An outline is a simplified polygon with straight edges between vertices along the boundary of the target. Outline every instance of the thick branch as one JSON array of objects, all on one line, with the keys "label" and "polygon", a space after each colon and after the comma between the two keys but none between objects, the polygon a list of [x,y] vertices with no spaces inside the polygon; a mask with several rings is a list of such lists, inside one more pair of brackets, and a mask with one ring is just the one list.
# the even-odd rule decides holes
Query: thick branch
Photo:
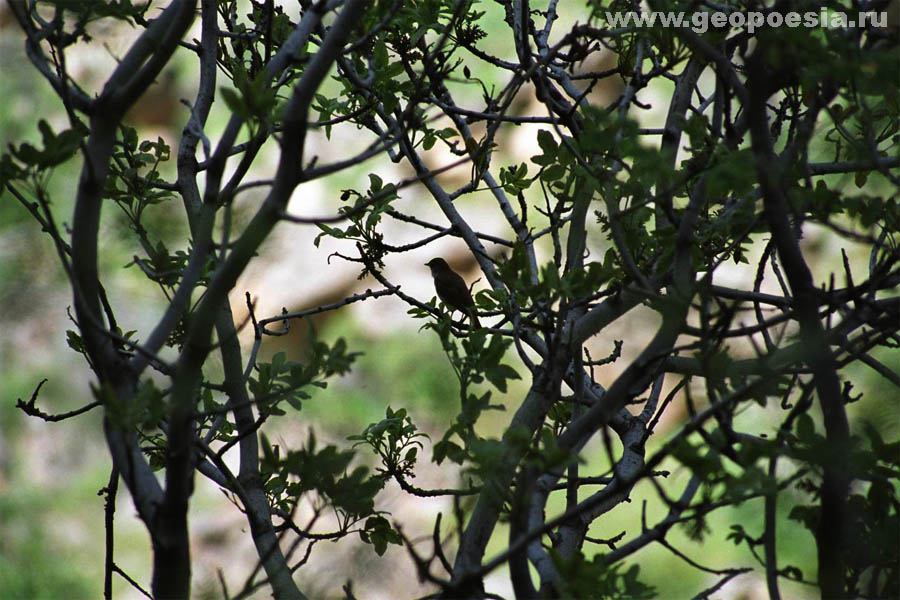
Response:
[{"label": "thick branch", "polygon": [[818,316],[819,304],[811,273],[802,254],[797,237],[789,220],[790,210],[788,197],[789,183],[783,175],[788,167],[776,160],[768,127],[766,102],[771,91],[769,69],[763,57],[765,48],[760,46],[748,62],[750,99],[748,113],[752,146],[756,159],[756,169],[764,200],[764,213],[791,289],[805,355],[805,361],[813,371],[813,379],[823,413],[829,455],[826,459],[822,493],[822,510],[817,534],[819,582],[823,597],[837,598],[845,595],[843,551],[845,547],[843,531],[846,526],[846,501],[849,485],[847,458],[849,435],[849,427],[841,393],[841,387],[834,359]]}]

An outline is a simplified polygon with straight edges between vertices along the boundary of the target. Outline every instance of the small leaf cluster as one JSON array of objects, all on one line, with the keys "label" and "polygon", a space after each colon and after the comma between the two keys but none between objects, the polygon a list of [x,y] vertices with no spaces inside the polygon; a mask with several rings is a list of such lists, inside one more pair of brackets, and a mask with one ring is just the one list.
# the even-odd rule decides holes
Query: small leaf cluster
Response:
[{"label": "small leaf cluster", "polygon": [[551,557],[560,574],[558,583],[562,589],[558,591],[562,597],[583,598],[594,597],[615,600],[650,600],[657,597],[656,589],[639,581],[640,567],[636,564],[623,571],[625,563],[608,564],[601,553],[588,562],[580,552],[568,560],[562,558],[558,553],[552,552]]},{"label": "small leaf cluster", "polygon": [[248,381],[248,387],[262,415],[282,415],[286,414],[281,405],[285,401],[298,412],[302,407],[302,401],[311,398],[310,393],[304,388],[315,387],[325,389],[327,385],[326,378],[348,372],[359,352],[348,352],[346,341],[340,337],[332,346],[314,339],[309,354],[310,359],[306,364],[287,360],[285,352],[277,352],[270,362],[260,362],[256,365],[255,373]]},{"label": "small leaf cluster", "polygon": [[236,89],[222,86],[220,92],[225,103],[234,114],[239,115],[250,128],[252,136],[260,128],[267,129],[272,125],[277,103],[277,89],[269,85],[268,77],[265,71],[261,71],[252,77],[240,62],[235,62],[233,66],[233,83]]},{"label": "small leaf cluster", "polygon": [[289,450],[283,457],[279,446],[271,444],[265,435],[261,436],[263,453],[260,466],[270,504],[286,514],[290,514],[305,494],[312,493],[322,502],[336,510],[344,528],[375,514],[374,497],[383,488],[383,481],[380,477],[370,475],[368,467],[360,466],[350,469],[355,453],[351,450],[341,450],[331,444],[319,449],[314,432],[310,431],[306,446],[298,450]]},{"label": "small leaf cluster", "polygon": [[428,436],[418,431],[405,409],[393,410],[389,405],[386,410],[385,418],[378,422],[369,424],[361,434],[348,437],[348,439],[355,442],[354,447],[361,445],[369,446],[379,457],[383,466],[376,471],[386,480],[396,475],[403,477],[413,477],[419,451],[424,447],[419,439]]},{"label": "small leaf cluster", "polygon": [[162,181],[160,166],[170,159],[171,149],[160,136],[155,141],[147,140],[139,141],[137,132],[133,127],[121,126],[103,196],[114,202],[121,210],[129,227],[143,250],[145,257],[136,256],[125,266],[137,265],[148,279],[172,290],[176,286],[187,263],[189,254],[183,250],[171,253],[162,239],[150,240],[150,231],[156,229],[146,223],[145,211],[148,207],[159,205],[174,198],[174,193],[159,185]]},{"label": "small leaf cluster", "polygon": [[[314,240],[314,245],[318,247],[323,237],[327,236],[335,239],[356,241],[366,253],[368,259],[375,265],[383,267],[383,258],[387,253],[387,248],[383,242],[383,234],[377,230],[383,214],[391,208],[391,202],[398,198],[394,183],[385,184],[380,176],[371,172],[369,176],[370,186],[364,195],[352,189],[342,190],[341,201],[347,201],[354,197],[353,205],[344,205],[337,211],[348,218],[350,224],[343,228],[330,226],[323,223],[316,224],[321,230]],[[367,266],[360,275],[361,280],[368,272]]]},{"label": "small leaf cluster", "polygon": [[91,388],[96,399],[104,406],[106,417],[114,425],[124,430],[135,432],[141,440],[141,450],[149,459],[149,465],[154,471],[165,467],[167,441],[158,428],[168,414],[169,408],[165,391],[158,389],[152,379],[144,379],[139,382],[134,397],[128,402],[119,398],[108,382]]},{"label": "small leaf cluster", "polygon": [[[227,41],[219,41],[219,66],[233,79],[240,77],[255,79],[264,69],[265,62],[279,50],[290,34],[294,26],[282,6],[272,3],[252,3],[250,12],[244,14],[245,20],[240,20],[238,13],[239,4],[234,0],[223,0],[217,3],[218,12],[228,31],[232,34]],[[297,70],[289,70],[283,83],[287,83],[298,76]],[[297,59],[298,64],[304,62],[307,55],[302,50]]]},{"label": "small leaf cluster", "polygon": [[[863,436],[852,436],[849,445],[851,457],[850,464],[853,478],[859,481],[847,499],[847,514],[842,535],[848,542],[843,552],[847,573],[847,585],[851,596],[892,597],[897,595],[900,558],[900,501],[895,483],[900,471],[900,441],[886,442],[875,427],[867,423],[862,426]],[[808,463],[821,465],[830,459],[829,454],[835,451],[816,430],[813,420],[804,413],[797,421],[794,434],[786,437],[788,443],[800,459]],[[802,524],[816,537],[820,536],[821,503],[815,500],[821,497],[821,480],[818,474],[799,482],[798,487],[813,497],[813,504],[798,504],[791,509],[789,518]]]},{"label": "small leaf cluster", "polygon": [[[37,126],[42,138],[42,148],[38,148],[27,142],[17,146],[10,144],[9,149],[9,154],[4,154],[3,164],[0,170],[0,185],[5,184],[6,179],[21,179],[25,173],[30,172],[36,173],[56,166],[70,159],[79,148],[87,132],[79,121],[75,127],[63,131],[57,134],[45,119],[40,119]],[[18,166],[13,162],[13,158],[19,162]]]},{"label": "small leaf cluster", "polygon": [[[434,461],[439,464],[446,458],[460,465],[468,460],[474,462],[477,470],[479,465],[485,466],[493,460],[496,465],[496,457],[489,447],[492,442],[478,437],[474,431],[474,426],[484,411],[502,409],[501,405],[491,404],[492,390],[487,390],[479,394],[471,391],[471,387],[488,381],[502,393],[506,393],[508,381],[521,378],[510,365],[502,362],[508,349],[512,342],[500,336],[492,335],[485,329],[475,329],[458,344],[451,335],[449,315],[425,325],[437,332],[441,338],[442,344],[460,383],[461,410],[443,437],[434,447]],[[456,435],[463,443],[462,447],[451,439]]]},{"label": "small leaf cluster", "polygon": [[76,17],[73,29],[86,42],[91,42],[91,37],[85,32],[85,26],[92,21],[108,18],[141,24],[146,23],[144,16],[152,3],[142,2],[134,3],[130,0],[55,0],[54,4],[60,8],[73,13]]}]

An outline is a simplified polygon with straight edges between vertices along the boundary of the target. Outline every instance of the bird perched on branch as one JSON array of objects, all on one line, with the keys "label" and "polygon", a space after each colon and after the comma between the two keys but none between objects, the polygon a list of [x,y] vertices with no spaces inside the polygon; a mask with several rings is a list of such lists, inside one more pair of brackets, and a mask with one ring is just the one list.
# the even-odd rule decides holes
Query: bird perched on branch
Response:
[{"label": "bird perched on branch", "polygon": [[481,326],[476,313],[473,298],[463,278],[451,269],[448,263],[442,258],[435,258],[424,264],[430,268],[438,297],[452,310],[459,310],[466,314],[469,318],[473,328],[480,328]]}]

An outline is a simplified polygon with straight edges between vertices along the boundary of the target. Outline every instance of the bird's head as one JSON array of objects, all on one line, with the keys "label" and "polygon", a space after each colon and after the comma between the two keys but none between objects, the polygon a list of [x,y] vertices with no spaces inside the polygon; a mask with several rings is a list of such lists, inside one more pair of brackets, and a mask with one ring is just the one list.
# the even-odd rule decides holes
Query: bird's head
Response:
[{"label": "bird's head", "polygon": [[442,258],[436,257],[424,264],[430,268],[432,272],[449,271],[450,269],[449,264]]}]

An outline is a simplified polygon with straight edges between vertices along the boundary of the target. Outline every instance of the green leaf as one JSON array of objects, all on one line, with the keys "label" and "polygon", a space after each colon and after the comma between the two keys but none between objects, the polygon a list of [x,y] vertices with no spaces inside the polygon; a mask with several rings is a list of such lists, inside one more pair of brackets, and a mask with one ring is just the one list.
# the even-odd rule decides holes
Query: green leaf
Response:
[{"label": "green leaf", "polygon": [[235,90],[224,87],[220,87],[220,93],[228,108],[234,113],[244,118],[248,118],[250,115],[242,97]]},{"label": "green leaf", "polygon": [[66,334],[66,338],[67,344],[70,348],[79,353],[84,354],[85,350],[82,338],[79,334],[72,330],[67,330]]},{"label": "green leaf", "polygon": [[511,366],[504,364],[500,364],[491,367],[485,370],[485,376],[489,382],[490,382],[502,392],[505,393],[507,389],[506,381],[512,379],[520,379],[519,375]]},{"label": "green leaf", "polygon": [[376,553],[381,557],[386,550],[388,544],[402,545],[402,538],[398,532],[393,529],[387,519],[379,515],[367,519],[364,527],[360,531],[360,537],[366,543],[372,544]]},{"label": "green leaf", "polygon": [[433,461],[439,466],[445,458],[457,464],[462,464],[467,456],[464,449],[457,444],[451,441],[445,439],[435,443],[433,450]]},{"label": "green leaf", "polygon": [[544,181],[549,182],[558,180],[565,176],[566,172],[566,167],[556,164],[544,169],[541,173],[541,179]]},{"label": "green leaf", "polygon": [[811,417],[805,413],[801,413],[797,418],[796,427],[797,435],[799,440],[805,442],[814,442],[816,437],[814,423]]},{"label": "green leaf", "polygon": [[538,131],[537,135],[537,139],[539,146],[545,155],[555,156],[558,149],[558,144],[552,134],[548,131],[543,129]]}]

